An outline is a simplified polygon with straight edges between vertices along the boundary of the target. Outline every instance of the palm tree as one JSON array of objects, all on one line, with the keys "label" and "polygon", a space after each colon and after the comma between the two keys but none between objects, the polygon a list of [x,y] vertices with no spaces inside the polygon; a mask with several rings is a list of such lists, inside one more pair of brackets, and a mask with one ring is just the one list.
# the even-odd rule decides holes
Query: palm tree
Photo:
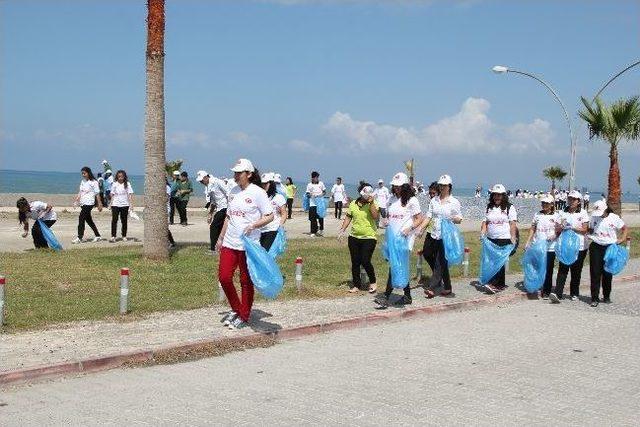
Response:
[{"label": "palm tree", "polygon": [[165,20],[165,0],[147,0],[147,9],[146,86],[145,123],[144,135],[145,153],[145,195],[144,242],[143,251],[146,258],[161,260],[168,260],[168,234],[167,199],[165,183],[165,121],[164,98],[164,42]]},{"label": "palm tree", "polygon": [[543,172],[543,176],[551,181],[552,186],[551,187],[551,193],[555,198],[555,191],[556,181],[562,181],[567,174],[568,173],[559,166],[551,166],[544,169]]},{"label": "palm tree", "polygon": [[609,144],[609,153],[610,163],[608,175],[608,194],[607,203],[617,215],[621,215],[621,183],[618,156],[618,144],[623,140],[633,140],[638,139],[640,132],[640,106],[637,96],[626,99],[621,99],[608,106],[599,98],[595,98],[595,108],[590,101],[582,97],[582,102],[586,109],[579,112],[579,116],[588,124],[590,139],[597,138],[604,140]]}]

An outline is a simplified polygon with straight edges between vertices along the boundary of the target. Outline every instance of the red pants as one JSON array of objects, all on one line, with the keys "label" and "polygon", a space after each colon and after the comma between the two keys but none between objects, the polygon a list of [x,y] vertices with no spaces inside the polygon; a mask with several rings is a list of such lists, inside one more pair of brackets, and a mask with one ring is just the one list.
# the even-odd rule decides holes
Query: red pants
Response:
[{"label": "red pants", "polygon": [[[219,272],[219,279],[232,310],[246,323],[249,319],[254,297],[254,287],[251,281],[248,270],[246,260],[246,255],[244,251],[236,250],[224,247],[220,249]],[[234,271],[239,267],[240,271],[241,295],[243,301],[240,301],[235,287],[233,283]]]}]

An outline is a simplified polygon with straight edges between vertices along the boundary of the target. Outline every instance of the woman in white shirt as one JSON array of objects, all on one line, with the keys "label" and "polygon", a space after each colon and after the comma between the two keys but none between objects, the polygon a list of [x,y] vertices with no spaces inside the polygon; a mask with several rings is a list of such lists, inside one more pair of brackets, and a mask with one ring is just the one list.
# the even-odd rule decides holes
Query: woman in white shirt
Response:
[{"label": "woman in white shirt", "polygon": [[78,233],[76,238],[71,242],[74,244],[81,243],[84,236],[85,223],[91,228],[95,236],[92,242],[100,242],[101,236],[91,216],[91,211],[95,206],[97,200],[98,211],[101,212],[103,207],[100,198],[95,197],[100,194],[99,185],[90,168],[85,166],[81,169],[82,179],[79,187],[79,191],[75,199],[74,203],[80,205],[81,211],[79,216]]},{"label": "woman in white shirt", "polygon": [[[232,310],[222,318],[222,323],[232,329],[239,329],[245,327],[250,317],[254,294],[254,288],[249,275],[244,245],[241,239],[241,235],[246,235],[249,239],[259,242],[262,228],[273,220],[274,216],[272,205],[266,193],[261,187],[261,179],[258,171],[248,159],[239,159],[231,169],[234,173],[234,179],[237,184],[230,192],[226,218],[216,248],[220,253],[218,277]],[[241,301],[233,284],[234,271],[240,269]]]},{"label": "woman in white shirt", "polygon": [[554,291],[549,296],[551,303],[559,303],[563,296],[564,287],[569,271],[571,271],[570,290],[570,297],[572,301],[578,300],[579,296],[579,288],[584,261],[586,257],[587,251],[586,235],[588,231],[589,221],[589,217],[585,209],[581,208],[582,196],[578,190],[573,190],[568,194],[567,201],[567,206],[559,215],[560,222],[563,230],[574,230],[578,235],[580,240],[578,256],[577,260],[571,265],[566,265],[561,262],[559,264]]},{"label": "woman in white shirt", "polygon": [[528,248],[532,242],[543,240],[548,242],[546,272],[545,279],[541,293],[543,299],[548,299],[552,289],[553,271],[555,259],[555,244],[561,228],[559,215],[555,212],[554,201],[552,195],[546,194],[540,199],[542,208],[539,212],[535,213],[529,233],[528,239],[525,247]]},{"label": "woman in white shirt", "polygon": [[261,246],[266,250],[269,251],[276,237],[279,228],[284,225],[287,219],[287,202],[284,196],[278,192],[274,174],[272,173],[267,173],[262,175],[262,187],[266,192],[273,209],[274,219],[263,227],[261,231],[260,242]]},{"label": "woman in white shirt", "polygon": [[129,209],[133,210],[133,190],[131,185],[128,180],[128,176],[124,170],[118,170],[115,177],[115,181],[112,186],[111,191],[111,208],[112,212],[111,231],[111,237],[110,242],[115,242],[116,238],[118,217],[120,217],[121,225],[122,239],[123,243],[127,241],[127,233]]},{"label": "woman in white shirt", "polygon": [[52,206],[40,201],[34,201],[30,203],[23,196],[15,203],[18,210],[18,216],[19,222],[23,227],[22,237],[26,239],[29,229],[29,218],[34,221],[31,231],[35,248],[48,248],[47,242],[43,235],[40,225],[37,220],[44,222],[47,227],[51,228],[58,218],[56,212],[52,210]]},{"label": "woman in white shirt", "polygon": [[[517,240],[517,212],[515,207],[510,202],[505,187],[501,184],[496,184],[491,188],[489,202],[487,206],[485,218],[481,225],[481,235],[486,237],[492,242],[499,246],[506,246],[510,244],[516,244]],[[505,274],[505,268],[503,265],[486,287],[489,293],[494,293],[506,289]]]},{"label": "woman in white shirt", "polygon": [[309,209],[308,216],[310,223],[310,236],[314,237],[318,235],[322,237],[324,229],[324,218],[320,218],[317,213],[317,207],[315,198],[324,197],[326,193],[326,188],[323,182],[319,180],[320,174],[314,170],[311,174],[311,181],[306,188],[306,194],[309,198]]},{"label": "woman in white shirt", "polygon": [[450,176],[445,174],[438,179],[439,194],[430,200],[426,218],[420,226],[420,235],[424,229],[432,225],[431,236],[434,241],[433,260],[433,272],[424,295],[428,298],[436,297],[435,290],[442,283],[444,290],[439,294],[442,296],[453,296],[448,265],[445,255],[444,246],[441,233],[441,220],[448,219],[459,225],[462,221],[461,204],[455,197],[451,195],[452,189],[452,180]]},{"label": "woman in white shirt", "polygon": [[[424,220],[418,200],[406,174],[399,172],[391,179],[391,187],[392,195],[388,202],[386,225],[395,233],[401,233],[408,239],[409,249],[412,250],[417,232]],[[374,300],[381,308],[386,308],[393,290],[391,282],[391,270],[390,268],[385,292]],[[411,290],[409,283],[403,288],[404,294],[398,303],[403,305],[412,303]]]},{"label": "woman in white shirt", "polygon": [[613,244],[621,244],[626,241],[628,230],[622,219],[612,211],[605,201],[601,200],[594,203],[594,208],[589,225],[589,237],[592,242],[589,247],[590,274],[591,290],[591,307],[597,307],[600,301],[600,289],[602,285],[603,303],[610,303],[610,297],[612,285],[612,274],[604,271],[604,256],[608,247]]},{"label": "woman in white shirt", "polygon": [[331,190],[331,196],[334,202],[334,214],[336,219],[341,219],[343,205],[346,199],[346,191],[341,177],[337,177],[336,181]]}]

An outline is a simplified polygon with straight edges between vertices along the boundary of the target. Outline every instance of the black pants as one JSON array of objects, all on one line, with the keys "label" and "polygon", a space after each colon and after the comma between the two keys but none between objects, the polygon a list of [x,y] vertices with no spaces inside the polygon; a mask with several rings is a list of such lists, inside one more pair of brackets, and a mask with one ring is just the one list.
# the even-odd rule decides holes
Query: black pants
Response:
[{"label": "black pants", "polygon": [[188,200],[179,200],[179,198],[176,202],[176,208],[178,211],[180,219],[180,224],[185,225],[187,224],[187,208]]},{"label": "black pants", "polygon": [[604,299],[609,299],[610,297],[612,286],[612,274],[605,271],[604,268],[604,255],[609,245],[600,245],[594,242],[592,242],[589,247],[590,274],[591,290],[591,297],[592,301],[599,301],[600,287],[602,286],[603,295]]},{"label": "black pants", "polygon": [[556,280],[555,293],[560,299],[563,297],[563,292],[568,272],[571,271],[570,288],[570,296],[580,296],[579,288],[584,261],[586,257],[587,251],[586,249],[579,252],[577,260],[572,265],[566,265],[561,262],[560,261]]},{"label": "black pants", "polygon": [[269,231],[265,232],[262,232],[260,238],[260,245],[267,251],[269,251],[277,235],[277,231]]},{"label": "black pants", "polygon": [[335,218],[340,219],[341,219],[343,204],[342,200],[334,203],[334,208]]},{"label": "black pants", "polygon": [[111,236],[116,238],[117,230],[117,226],[118,218],[119,216],[122,226],[122,237],[127,237],[128,220],[128,216],[129,206],[121,207],[112,206],[111,209],[112,213],[111,228]]},{"label": "black pants", "polygon": [[553,272],[555,260],[555,252],[547,252],[547,260],[545,280],[543,284],[542,291],[543,296],[548,295],[551,293],[553,285]]},{"label": "black pants", "polygon": [[221,231],[223,227],[226,216],[226,207],[216,212],[213,217],[210,226],[210,247],[211,251],[215,251],[215,246],[219,238]]},{"label": "black pants", "polygon": [[436,241],[431,235],[431,233],[427,233],[425,240],[423,244],[423,249],[422,251],[423,257],[428,264],[432,271],[432,274],[435,268],[435,253]]},{"label": "black pants", "polygon": [[169,215],[169,222],[170,224],[174,224],[175,213],[178,202],[178,199],[174,197],[170,197],[169,200],[170,204]]},{"label": "black pants", "polygon": [[371,259],[376,246],[376,239],[367,238],[365,239],[360,239],[349,235],[348,244],[351,259],[352,281],[352,287],[356,287],[360,288],[362,284],[360,278],[360,267],[362,266],[366,272],[370,283],[376,283],[376,278],[374,268],[371,262]]},{"label": "black pants", "polygon": [[[391,269],[389,269],[389,272],[387,281],[386,285],[386,289],[384,293],[387,298],[389,298],[393,291],[393,288],[391,282]],[[411,298],[411,289],[410,284],[406,284],[408,285],[403,289],[404,294],[406,297]]]},{"label": "black pants", "polygon": [[429,281],[428,288],[432,290],[438,287],[442,283],[444,290],[448,291],[452,290],[450,276],[448,267],[448,263],[445,257],[444,245],[442,240],[434,239],[433,266],[433,273]]},{"label": "black pants", "polygon": [[93,220],[91,215],[91,211],[94,207],[94,205],[81,205],[81,211],[79,216],[78,233],[78,238],[81,239],[84,237],[85,223],[90,227],[96,237],[100,237],[100,234]]},{"label": "black pants", "polygon": [[294,199],[292,198],[288,198],[287,201],[287,205],[288,219],[291,219],[292,217],[292,211]]},{"label": "black pants", "polygon": [[[490,281],[489,283],[496,286],[502,287],[506,286],[506,280],[505,276],[506,276],[505,266],[502,266],[500,270],[496,274]],[[503,247],[508,245],[512,243],[510,239],[488,239],[492,242],[498,246]]]},{"label": "black pants", "polygon": [[[43,235],[39,222],[35,221],[31,229],[31,233],[32,235],[35,248],[48,248],[48,244],[46,240]],[[44,220],[45,225],[50,228],[57,221],[53,220]]]},{"label": "black pants", "polygon": [[324,218],[318,217],[317,210],[317,206],[310,206],[309,211],[310,231],[312,235],[318,232],[318,230],[323,231],[324,229]]}]

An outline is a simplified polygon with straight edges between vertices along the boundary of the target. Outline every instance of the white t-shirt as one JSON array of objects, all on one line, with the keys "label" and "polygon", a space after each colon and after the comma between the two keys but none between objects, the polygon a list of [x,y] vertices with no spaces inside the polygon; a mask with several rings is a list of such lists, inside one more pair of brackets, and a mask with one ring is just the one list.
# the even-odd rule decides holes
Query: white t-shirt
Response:
[{"label": "white t-shirt", "polygon": [[[418,199],[415,197],[411,197],[405,206],[402,207],[401,200],[393,195],[386,206],[388,218],[388,225],[395,233],[408,229],[412,226],[414,216],[421,213],[421,209]],[[416,235],[414,230],[408,237],[409,247],[412,248],[415,240]]]},{"label": "white t-shirt", "polygon": [[491,239],[511,239],[511,232],[510,221],[517,221],[517,212],[515,206],[511,205],[508,209],[508,211],[503,210],[499,207],[494,207],[489,209],[486,214],[485,219],[487,226],[487,237]]},{"label": "white t-shirt", "polygon": [[617,242],[617,230],[619,230],[625,225],[622,219],[616,213],[610,213],[605,217],[595,216],[591,216],[590,227],[594,231],[589,236],[592,241],[600,245],[609,245]]},{"label": "white t-shirt", "polygon": [[[38,219],[45,221],[49,220],[53,221],[57,220],[57,215],[55,211],[51,210],[48,212],[44,213],[47,208],[47,204],[41,201],[34,201],[30,203],[30,210],[31,208],[30,216],[34,221]],[[40,217],[41,213],[44,216]]]},{"label": "white t-shirt", "polygon": [[590,196],[589,194],[585,194],[583,197],[583,200],[588,202],[589,200],[590,202]]},{"label": "white t-shirt", "polygon": [[129,200],[129,195],[134,193],[131,185],[128,181],[126,187],[124,183],[120,183],[116,181],[113,184],[111,190],[111,206],[120,207],[125,207],[130,205]]},{"label": "white t-shirt", "polygon": [[433,218],[433,227],[431,233],[432,239],[441,240],[441,220],[445,219],[462,218],[461,208],[461,204],[454,196],[450,196],[444,201],[440,200],[440,196],[436,196],[430,200],[428,209],[426,214],[428,218]]},{"label": "white t-shirt", "polygon": [[80,199],[80,205],[96,205],[96,195],[98,195],[100,191],[98,182],[95,180],[91,181],[87,180],[82,180],[79,187]]},{"label": "white t-shirt", "polygon": [[[562,222],[564,222],[564,229],[571,229],[582,228],[584,223],[589,223],[589,217],[587,213],[583,208],[578,212],[570,213],[565,211],[559,212],[559,217]],[[586,247],[586,239],[584,234],[577,233],[580,239],[580,251],[584,250]]]},{"label": "white t-shirt", "polygon": [[382,208],[386,208],[390,201],[391,194],[387,188],[383,186],[384,187],[379,187],[374,190],[373,194],[377,205]]},{"label": "white t-shirt", "polygon": [[534,241],[543,240],[549,241],[548,252],[554,252],[556,243],[556,225],[561,223],[558,213],[549,214],[549,215],[538,212],[534,214],[532,225],[536,225],[536,232],[533,239]]},{"label": "white t-shirt", "polygon": [[[247,227],[256,222],[263,216],[273,213],[273,208],[269,199],[265,191],[254,184],[249,184],[243,191],[239,185],[231,189],[229,205],[227,209],[227,216],[229,220],[222,246],[232,249],[244,251],[244,247],[241,238]],[[261,232],[259,228],[251,232],[248,237],[255,241],[259,241]]]},{"label": "white t-shirt", "polygon": [[316,184],[312,183],[308,183],[306,189],[306,193],[310,193],[309,206],[316,206],[315,202],[314,197],[321,197],[326,190],[326,188],[323,182],[321,180]]},{"label": "white t-shirt", "polygon": [[270,200],[273,209],[274,217],[273,221],[267,224],[262,228],[261,232],[277,231],[280,226],[281,217],[280,212],[280,208],[286,204],[286,200],[284,196],[280,193],[276,193]]},{"label": "white t-shirt", "polygon": [[334,184],[331,190],[331,193],[335,202],[344,202],[346,199],[346,193],[344,184]]},{"label": "white t-shirt", "polygon": [[228,196],[229,190],[227,185],[221,180],[215,177],[209,176],[209,184],[205,188],[205,197],[207,202],[214,203],[216,207],[216,211],[227,208],[228,204]]}]

